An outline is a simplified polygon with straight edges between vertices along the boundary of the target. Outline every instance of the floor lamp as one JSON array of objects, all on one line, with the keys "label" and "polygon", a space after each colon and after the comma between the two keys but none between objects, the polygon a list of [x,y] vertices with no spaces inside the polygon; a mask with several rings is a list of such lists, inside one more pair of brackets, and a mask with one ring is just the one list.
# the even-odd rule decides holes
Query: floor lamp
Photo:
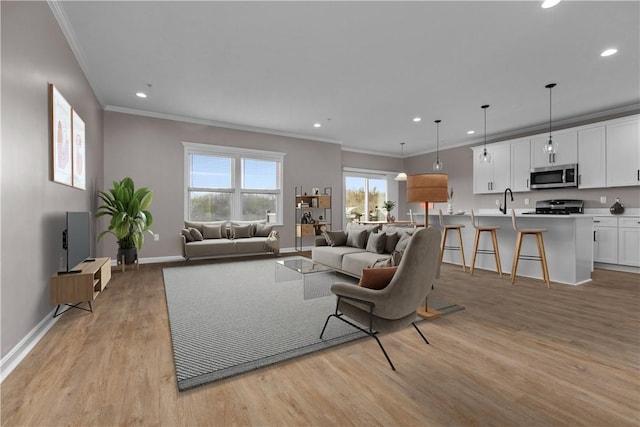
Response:
[{"label": "floor lamp", "polygon": [[[409,203],[420,202],[425,202],[425,229],[429,224],[428,209],[429,202],[448,202],[448,176],[445,174],[438,174],[434,173],[432,174],[409,175],[407,178],[407,200]],[[418,308],[417,314],[426,319],[434,318],[442,315],[437,310],[428,308],[428,299],[426,299],[424,308]]]}]

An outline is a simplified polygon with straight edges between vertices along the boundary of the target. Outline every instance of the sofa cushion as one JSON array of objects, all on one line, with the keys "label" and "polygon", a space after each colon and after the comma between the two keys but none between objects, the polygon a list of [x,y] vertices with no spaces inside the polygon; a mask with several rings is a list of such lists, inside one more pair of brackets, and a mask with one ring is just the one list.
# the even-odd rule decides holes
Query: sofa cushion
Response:
[{"label": "sofa cushion", "polygon": [[268,237],[271,232],[273,229],[273,225],[270,225],[259,223],[256,224],[256,229],[254,235],[254,236],[259,237]]},{"label": "sofa cushion", "polygon": [[343,230],[335,231],[328,231],[324,230],[322,234],[326,241],[329,246],[345,246],[347,242],[347,235]]},{"label": "sofa cushion", "polygon": [[210,225],[225,224],[227,223],[226,219],[221,221],[208,221],[204,222],[200,221],[184,221],[185,227],[186,228],[194,228],[198,230],[202,234],[204,230],[204,228],[203,230],[204,225]]},{"label": "sofa cushion", "polygon": [[194,239],[189,230],[185,228],[181,230],[181,234],[185,237],[186,241],[186,242],[190,242],[194,241]]},{"label": "sofa cushion", "polygon": [[251,237],[249,238],[244,238],[233,240],[235,247],[235,253],[255,253],[262,252],[266,250],[265,243],[267,239],[264,237]]},{"label": "sofa cushion", "polygon": [[372,268],[377,268],[388,267],[399,266],[404,250],[399,251],[393,251],[388,258],[383,260],[379,260],[375,262],[368,267]]},{"label": "sofa cushion", "polygon": [[[203,224],[203,237],[206,239],[215,239],[226,238],[226,227],[222,224],[217,224],[213,225],[207,224]],[[223,234],[224,231],[224,236]]]},{"label": "sofa cushion", "polygon": [[386,233],[371,233],[369,236],[366,247],[366,251],[380,254],[384,252],[385,248],[386,238]]},{"label": "sofa cushion", "polygon": [[400,237],[397,232],[387,232],[385,233],[386,237],[384,253],[392,253],[395,249]]},{"label": "sofa cushion", "polygon": [[312,260],[339,270],[342,269],[343,256],[347,254],[363,252],[359,249],[345,246],[337,246],[333,247],[329,246],[312,247]]},{"label": "sofa cushion", "polygon": [[236,246],[234,245],[234,241],[225,238],[221,239],[208,239],[200,241],[194,241],[185,245],[185,257],[202,257],[224,255],[232,255],[236,253]]},{"label": "sofa cushion", "polygon": [[405,250],[412,236],[412,234],[404,233],[402,233],[398,242],[396,245],[395,250],[398,251]]},{"label": "sofa cushion", "polygon": [[358,252],[345,253],[342,259],[342,270],[355,276],[361,276],[363,268],[368,268],[373,264],[379,261],[388,259],[390,254],[380,254],[363,251]]},{"label": "sofa cushion", "polygon": [[203,236],[201,232],[201,231],[196,228],[190,227],[189,229],[189,233],[190,233],[194,241],[201,241],[203,240]]},{"label": "sofa cushion", "polygon": [[347,234],[347,238],[346,245],[347,246],[363,249],[366,247],[367,239],[368,235],[366,229],[350,229]]},{"label": "sofa cushion", "polygon": [[362,287],[378,290],[383,289],[389,284],[395,273],[398,267],[386,267],[384,268],[367,268],[362,271],[362,275],[359,284]]},{"label": "sofa cushion", "polygon": [[239,239],[248,238],[252,237],[252,230],[253,224],[238,225],[231,223],[231,239]]}]

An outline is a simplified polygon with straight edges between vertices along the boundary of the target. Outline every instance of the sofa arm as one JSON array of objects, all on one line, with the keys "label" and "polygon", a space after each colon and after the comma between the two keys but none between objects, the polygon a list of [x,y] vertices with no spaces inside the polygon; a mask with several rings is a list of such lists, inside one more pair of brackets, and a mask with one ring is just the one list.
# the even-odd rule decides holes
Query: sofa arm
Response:
[{"label": "sofa arm", "polygon": [[314,246],[318,247],[321,246],[328,246],[328,244],[324,236],[317,236],[315,237]]},{"label": "sofa arm", "polygon": [[184,258],[188,258],[186,256],[186,239],[184,235],[182,234],[179,235],[182,243],[181,248],[182,246],[182,254]]}]

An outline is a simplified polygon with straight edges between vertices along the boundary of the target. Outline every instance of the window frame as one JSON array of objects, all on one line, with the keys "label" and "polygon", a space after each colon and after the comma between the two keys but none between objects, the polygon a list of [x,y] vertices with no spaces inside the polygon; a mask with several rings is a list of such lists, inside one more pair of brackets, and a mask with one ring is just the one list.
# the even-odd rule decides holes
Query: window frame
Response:
[{"label": "window frame", "polygon": [[[232,194],[231,217],[228,221],[241,221],[242,209],[242,194],[274,194],[276,198],[277,213],[276,211],[275,225],[281,225],[283,220],[283,181],[284,159],[285,153],[234,147],[213,145],[187,142],[182,142],[184,149],[184,179],[183,186],[184,196],[183,201],[184,209],[183,216],[185,220],[189,222],[189,196],[191,191],[219,192]],[[226,188],[190,187],[191,179],[191,164],[189,160],[191,155],[215,156],[231,158],[232,188]],[[242,171],[242,159],[247,159],[274,162],[276,163],[276,185],[277,189],[273,190],[243,188]]]}]

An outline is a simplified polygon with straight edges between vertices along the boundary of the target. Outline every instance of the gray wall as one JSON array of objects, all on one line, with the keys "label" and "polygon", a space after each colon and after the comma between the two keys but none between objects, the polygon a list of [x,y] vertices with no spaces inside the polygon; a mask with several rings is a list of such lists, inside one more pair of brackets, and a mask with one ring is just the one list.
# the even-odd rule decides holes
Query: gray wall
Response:
[{"label": "gray wall", "polygon": [[[284,227],[279,228],[282,248],[294,247],[295,186],[303,186],[306,192],[315,187],[333,187],[332,223],[337,224],[342,218],[342,195],[341,152],[340,145],[294,138],[132,115],[115,112],[104,112],[105,127],[104,174],[106,186],[110,188],[112,181],[128,176],[134,180],[136,187],[147,186],[154,191],[154,200],[150,209],[154,217],[153,232],[161,236],[158,242],[146,237],[140,258],[182,255],[179,234],[184,222],[184,151],[182,142],[189,142],[282,152],[286,153],[283,169],[284,195]],[[100,255],[115,257],[117,246],[114,238],[107,236],[100,244]],[[307,238],[303,243],[308,246],[313,245],[313,239]]]},{"label": "gray wall", "polygon": [[[61,248],[61,234],[65,225],[65,212],[69,210],[95,211],[95,189],[102,186],[103,167],[102,111],[68,44],[46,2],[9,2],[1,1],[1,62],[2,66],[1,169],[2,184],[1,203],[1,241],[2,265],[0,281],[1,303],[1,353],[3,357],[41,321],[53,308],[49,303],[49,276],[58,270]],[[54,83],[66,99],[79,113],[86,125],[86,154],[87,190],[83,191],[52,182],[50,178],[49,100],[48,82]]]}]

